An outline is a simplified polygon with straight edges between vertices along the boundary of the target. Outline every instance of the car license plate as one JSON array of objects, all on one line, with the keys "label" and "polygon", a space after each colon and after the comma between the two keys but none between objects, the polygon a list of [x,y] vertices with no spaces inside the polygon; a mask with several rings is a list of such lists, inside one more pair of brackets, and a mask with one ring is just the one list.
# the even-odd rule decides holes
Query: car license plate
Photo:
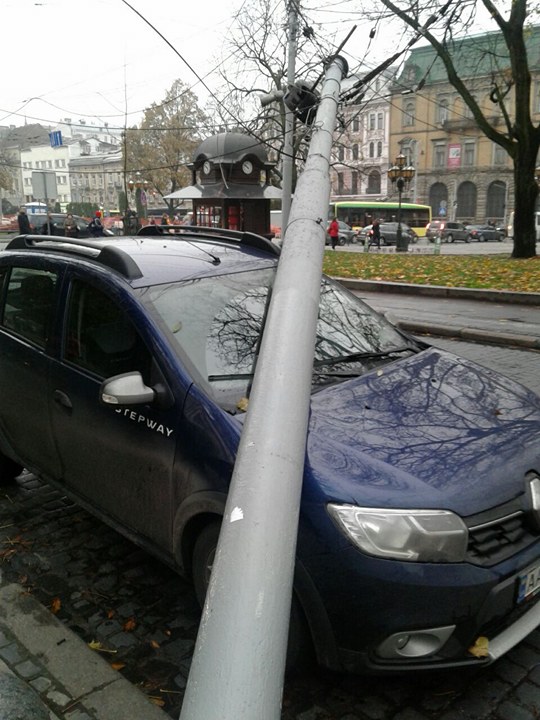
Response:
[{"label": "car license plate", "polygon": [[531,598],[533,596],[540,590],[540,565],[539,565],[522,574],[518,578],[519,583],[518,590],[517,602],[520,603]]}]

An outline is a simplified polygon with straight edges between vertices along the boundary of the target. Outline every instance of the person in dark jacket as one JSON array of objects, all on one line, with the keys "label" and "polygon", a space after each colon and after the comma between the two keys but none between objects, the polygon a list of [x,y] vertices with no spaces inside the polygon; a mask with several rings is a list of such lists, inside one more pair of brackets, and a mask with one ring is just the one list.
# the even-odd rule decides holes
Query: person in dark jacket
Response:
[{"label": "person in dark jacket", "polygon": [[27,234],[31,233],[31,227],[29,219],[27,215],[25,207],[21,207],[18,216],[18,220],[19,232],[22,234]]},{"label": "person in dark jacket", "polygon": [[102,222],[101,217],[102,216],[100,211],[96,211],[94,217],[88,225],[88,230],[91,237],[99,237],[103,236],[103,226]]},{"label": "person in dark jacket", "polygon": [[53,219],[51,213],[47,213],[47,217],[41,231],[45,235],[58,235],[56,224]]}]

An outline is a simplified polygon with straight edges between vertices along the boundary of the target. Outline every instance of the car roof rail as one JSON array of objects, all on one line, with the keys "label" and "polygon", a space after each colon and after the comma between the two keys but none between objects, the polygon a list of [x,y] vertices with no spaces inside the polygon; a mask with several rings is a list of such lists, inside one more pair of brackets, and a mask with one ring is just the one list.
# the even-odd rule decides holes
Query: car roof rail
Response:
[{"label": "car roof rail", "polygon": [[165,236],[169,239],[189,240],[199,235],[211,235],[225,240],[234,241],[242,245],[259,249],[269,252],[276,255],[280,255],[280,250],[279,246],[262,236],[254,233],[221,228],[217,227],[197,226],[175,225],[146,225],[138,230],[137,236],[156,237],[161,237]]},{"label": "car roof rail", "polygon": [[117,272],[127,279],[133,280],[144,276],[137,264],[130,255],[123,250],[111,244],[107,245],[99,244],[91,239],[66,238],[61,236],[45,236],[19,235],[11,240],[4,250],[20,250],[37,248],[45,250],[58,251],[90,258],[102,265]]}]

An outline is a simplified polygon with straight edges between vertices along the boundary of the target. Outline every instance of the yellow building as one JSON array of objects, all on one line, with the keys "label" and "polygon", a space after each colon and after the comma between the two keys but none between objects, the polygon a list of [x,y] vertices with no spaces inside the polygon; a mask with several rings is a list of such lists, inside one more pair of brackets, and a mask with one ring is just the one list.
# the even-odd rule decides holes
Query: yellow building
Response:
[{"label": "yellow building", "polygon": [[[504,150],[484,135],[466,104],[448,81],[445,67],[430,45],[412,49],[392,89],[389,148],[391,159],[401,152],[416,169],[416,175],[404,198],[431,205],[433,217],[442,217],[467,223],[506,222],[513,207],[513,163]],[[493,75],[501,83],[512,82],[500,33],[489,33],[453,41],[452,56],[457,72],[479,104],[484,114],[499,132],[505,127],[501,106],[491,100]],[[540,116],[540,28],[532,28],[527,41],[529,62],[533,76],[532,109]],[[510,90],[505,107],[513,109],[513,98]]]}]

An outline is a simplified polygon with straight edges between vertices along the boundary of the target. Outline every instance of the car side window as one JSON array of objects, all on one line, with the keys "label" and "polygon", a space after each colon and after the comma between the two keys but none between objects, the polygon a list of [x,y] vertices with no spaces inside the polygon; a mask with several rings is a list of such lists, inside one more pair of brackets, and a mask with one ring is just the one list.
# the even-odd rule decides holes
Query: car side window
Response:
[{"label": "car side window", "polygon": [[13,267],[8,278],[2,317],[2,325],[42,347],[46,345],[50,330],[51,320],[57,276],[52,272],[24,267]]},{"label": "car side window", "polygon": [[146,383],[150,383],[151,354],[129,318],[119,305],[111,298],[96,288],[77,280],[72,283],[68,304],[68,309],[64,348],[64,359],[105,378],[128,372],[140,371]]}]

